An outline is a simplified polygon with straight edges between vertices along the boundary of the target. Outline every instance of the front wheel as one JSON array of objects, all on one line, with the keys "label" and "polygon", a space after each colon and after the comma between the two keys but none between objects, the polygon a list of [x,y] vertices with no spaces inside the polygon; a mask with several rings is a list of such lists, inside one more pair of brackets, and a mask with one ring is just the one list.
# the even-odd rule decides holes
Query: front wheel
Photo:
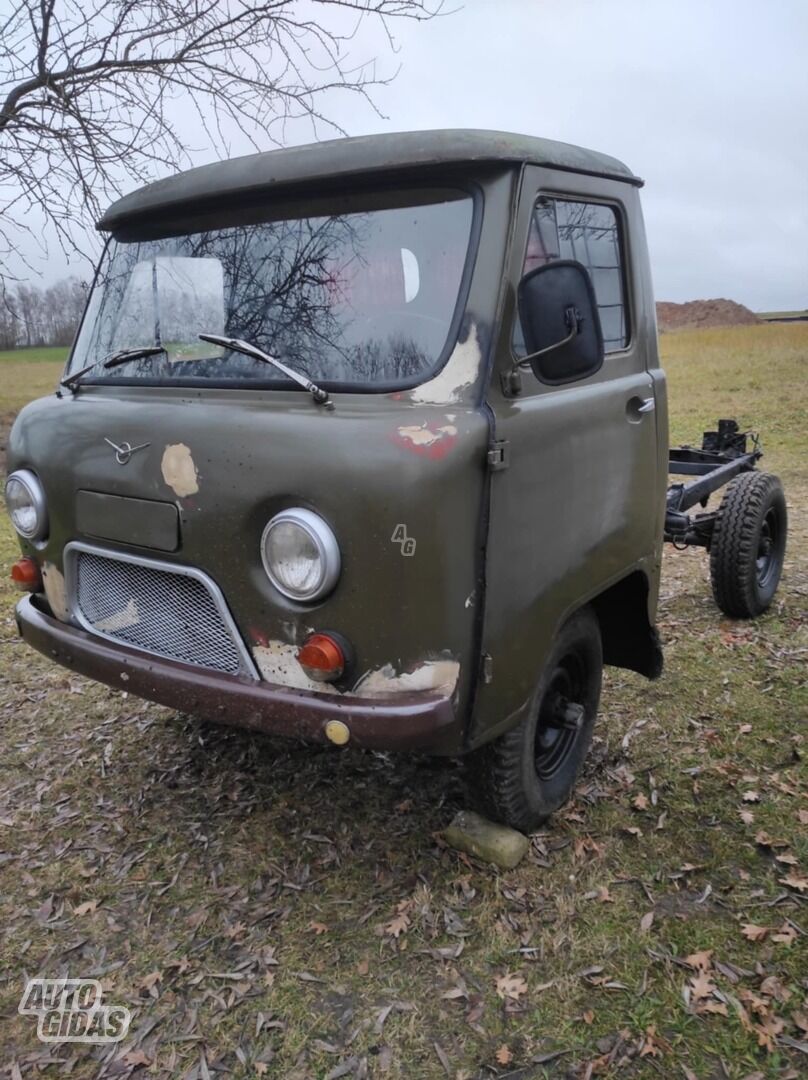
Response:
[{"label": "front wheel", "polygon": [[770,606],[778,586],[783,566],[787,531],[787,514],[784,492],[779,478],[771,474],[759,472],[746,472],[736,477],[728,487],[717,512],[710,548],[710,568],[712,589],[716,603],[726,615],[736,618],[753,618],[763,613]]},{"label": "front wheel", "polygon": [[603,661],[599,625],[592,608],[584,608],[569,619],[558,635],[547,659],[530,712],[516,727],[471,754],[468,760],[473,803],[486,815],[523,832],[532,832],[569,799],[590,744],[600,696]]}]

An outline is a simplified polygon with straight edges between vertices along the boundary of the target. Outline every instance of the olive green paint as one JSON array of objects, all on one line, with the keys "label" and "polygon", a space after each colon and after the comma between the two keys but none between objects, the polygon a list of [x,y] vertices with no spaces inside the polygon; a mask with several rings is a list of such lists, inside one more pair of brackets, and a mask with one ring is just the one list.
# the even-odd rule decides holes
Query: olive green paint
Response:
[{"label": "olive green paint", "polygon": [[[395,676],[442,664],[460,672],[451,699],[460,723],[446,752],[477,744],[517,721],[528,704],[552,638],[565,616],[631,575],[643,584],[624,620],[652,633],[659,582],[667,452],[665,385],[657,355],[654,309],[636,178],[618,162],[562,144],[462,132],[438,154],[440,140],[412,135],[334,142],[331,150],[281,151],[192,171],[125,197],[100,222],[105,229],[168,212],[175,200],[239,199],[248,188],[271,199],[275,174],[287,185],[321,183],[336,171],[343,185],[391,183],[382,162],[408,168],[409,182],[441,183],[448,169],[478,190],[483,203],[481,233],[458,339],[443,371],[425,385],[394,393],[334,392],[334,410],[323,410],[302,390],[95,384],[32,402],[19,415],[8,442],[9,469],[28,467],[38,474],[46,490],[52,530],[44,545],[22,550],[61,569],[64,544],[73,539],[95,540],[110,550],[170,550],[168,506],[179,517],[180,547],[166,559],[201,568],[220,586],[248,648],[297,645],[314,629],[339,631],[356,652],[347,692],[372,672]],[[632,335],[628,350],[610,355],[597,375],[560,389],[542,385],[523,372],[521,394],[507,396],[501,379],[512,366],[511,333],[531,207],[539,191],[611,201],[625,224]],[[334,593],[314,605],[294,604],[272,588],[258,553],[262,530],[273,513],[290,506],[311,507],[331,525],[341,548],[342,574]],[[181,446],[195,483],[179,489],[163,466],[167,449]],[[628,418],[630,400],[655,394],[657,409],[638,423]],[[508,467],[492,471],[488,454],[496,440],[508,440]],[[107,441],[146,446],[121,465]],[[394,538],[401,525],[416,544],[410,556]]]}]

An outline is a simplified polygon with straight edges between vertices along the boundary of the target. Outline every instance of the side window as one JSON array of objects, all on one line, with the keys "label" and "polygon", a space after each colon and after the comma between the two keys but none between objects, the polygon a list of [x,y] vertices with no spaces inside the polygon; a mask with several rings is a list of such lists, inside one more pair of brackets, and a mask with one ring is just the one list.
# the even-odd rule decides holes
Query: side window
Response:
[{"label": "side window", "polygon": [[[624,272],[619,218],[614,208],[603,204],[544,197],[538,198],[533,214],[523,270],[524,274],[555,259],[573,259],[583,264],[591,276],[600,317],[606,353],[622,350],[628,344],[629,332],[624,292]],[[512,343],[516,352],[524,354],[523,335],[517,319]]]}]

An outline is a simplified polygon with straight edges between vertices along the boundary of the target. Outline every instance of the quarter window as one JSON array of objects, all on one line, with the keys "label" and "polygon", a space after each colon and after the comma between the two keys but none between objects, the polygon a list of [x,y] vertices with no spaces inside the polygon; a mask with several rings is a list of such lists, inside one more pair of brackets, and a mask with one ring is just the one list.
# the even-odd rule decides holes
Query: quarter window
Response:
[{"label": "quarter window", "polygon": [[[556,259],[573,259],[581,263],[590,273],[598,306],[606,353],[617,351],[627,347],[629,337],[624,290],[624,278],[619,220],[615,208],[602,204],[542,197],[536,203],[532,218],[523,274]],[[520,328],[515,336],[514,347],[520,352],[521,334]]]}]

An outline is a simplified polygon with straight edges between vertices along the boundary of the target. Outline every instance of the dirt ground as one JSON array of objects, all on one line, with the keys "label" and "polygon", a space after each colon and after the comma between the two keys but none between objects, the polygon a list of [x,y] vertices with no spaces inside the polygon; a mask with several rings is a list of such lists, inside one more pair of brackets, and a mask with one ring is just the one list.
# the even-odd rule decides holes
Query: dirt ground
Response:
[{"label": "dirt ground", "polygon": [[[665,335],[662,346],[670,383],[674,441],[697,442],[718,416],[734,416],[763,432],[766,467],[781,474],[787,490],[791,532],[785,576],[772,611],[753,624],[725,620],[714,606],[703,552],[666,552],[660,614],[667,670],[655,684],[614,669],[608,674],[594,748],[573,802],[533,839],[520,867],[505,874],[447,848],[441,832],[465,798],[460,762],[308,748],[219,729],[82,680],[22,646],[15,634],[12,590],[0,583],[0,1066],[10,1080],[39,1077],[282,1078],[392,1077],[406,1080],[640,1077],[727,1080],[804,1077],[808,1066],[808,781],[806,773],[808,540],[806,456],[808,324],[740,327]],[[108,1002],[129,1008],[133,1021],[126,1040],[109,1046],[41,1043],[34,1019],[16,1012],[28,977],[66,975],[101,979]],[[0,566],[7,567],[17,550],[6,518],[0,518]],[[0,386],[0,412],[18,408],[12,378]]]}]

